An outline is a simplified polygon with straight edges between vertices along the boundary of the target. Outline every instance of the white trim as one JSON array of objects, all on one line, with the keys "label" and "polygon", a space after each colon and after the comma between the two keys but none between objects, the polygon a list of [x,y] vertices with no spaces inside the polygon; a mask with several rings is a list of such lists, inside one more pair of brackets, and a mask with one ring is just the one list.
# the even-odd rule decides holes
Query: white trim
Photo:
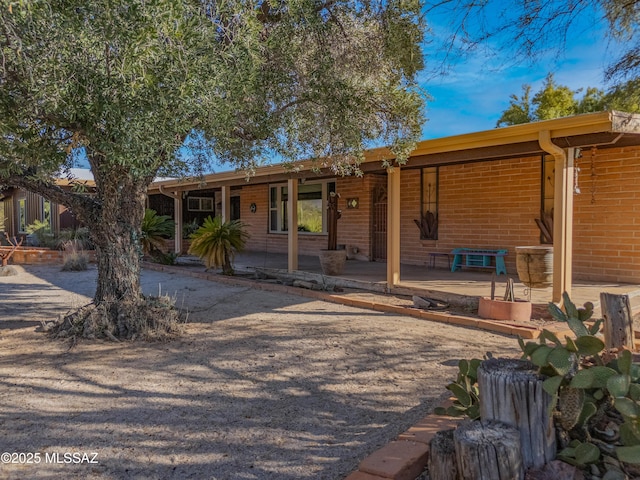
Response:
[{"label": "white trim", "polygon": [[[283,206],[282,191],[283,187],[287,187],[287,183],[278,183],[276,184],[269,184],[268,197],[268,232],[271,234],[285,234],[289,231],[282,228],[286,220],[283,215],[282,204]],[[328,190],[327,185],[331,183],[336,183],[336,178],[330,178],[332,179],[312,180],[304,185],[321,185],[322,232],[297,232],[302,235],[327,235],[327,216],[326,212],[328,197]],[[272,230],[272,216],[275,211],[277,228]],[[272,205],[272,190],[276,188],[275,205]]]}]

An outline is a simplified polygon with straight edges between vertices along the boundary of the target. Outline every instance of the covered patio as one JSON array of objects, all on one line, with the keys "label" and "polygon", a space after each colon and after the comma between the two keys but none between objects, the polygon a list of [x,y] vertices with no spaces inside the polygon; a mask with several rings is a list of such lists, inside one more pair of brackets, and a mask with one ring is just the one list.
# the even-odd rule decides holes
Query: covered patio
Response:
[{"label": "covered patio", "polygon": [[[491,272],[476,271],[448,272],[440,262],[437,269],[428,270],[428,255],[445,255],[458,247],[508,252],[505,259],[508,274],[514,277],[516,298],[528,298],[525,286],[517,280],[515,269],[516,247],[546,245],[553,248],[553,286],[530,291],[533,304],[559,303],[565,290],[578,305],[590,301],[597,305],[600,292],[629,293],[633,298],[640,287],[640,253],[637,249],[637,203],[640,199],[640,184],[637,179],[640,145],[640,116],[618,112],[599,112],[419,142],[407,165],[395,165],[392,153],[383,148],[366,151],[361,178],[337,176],[330,168],[318,169],[312,161],[302,162],[289,170],[278,164],[259,168],[250,179],[245,172],[223,172],[194,179],[175,179],[156,182],[149,189],[151,207],[177,221],[173,251],[185,253],[182,228],[192,220],[183,215],[220,215],[223,220],[241,219],[250,236],[247,253],[236,258],[239,268],[273,268],[289,274],[321,274],[316,253],[327,246],[326,203],[318,207],[322,220],[315,231],[299,220],[300,203],[309,202],[307,189],[317,186],[318,202],[325,202],[328,191],[342,194],[342,215],[338,229],[338,243],[363,258],[348,262],[342,277],[359,281],[378,291],[418,289],[478,297],[490,295]],[[416,218],[421,218],[431,212],[437,220],[437,233],[430,236],[416,229]],[[496,296],[501,297],[505,281],[503,275],[497,277]],[[539,227],[546,215],[552,222]],[[383,167],[383,159],[394,166]]]},{"label": "covered patio", "polygon": [[[258,252],[240,252],[235,258],[234,266],[238,275],[259,271],[268,273],[281,278],[307,278],[330,284],[338,282],[343,285],[379,293],[384,293],[428,295],[441,293],[443,298],[450,296],[471,297],[489,297],[493,275],[491,271],[465,270],[451,272],[443,262],[436,264],[436,268],[428,268],[426,259],[424,266],[400,264],[402,282],[391,289],[387,286],[387,264],[383,262],[370,262],[354,260],[347,260],[343,274],[338,277],[327,277],[323,276],[318,256],[298,255],[298,270],[291,272],[288,268],[289,256],[284,253]],[[634,311],[640,308],[640,284],[635,284],[608,282],[574,281],[571,297],[575,304],[580,306],[589,301],[595,305],[595,316],[600,315],[599,302],[601,292],[629,295]],[[496,299],[503,296],[507,279],[513,277],[516,299],[528,299],[529,291],[532,304],[544,307],[550,301],[553,287],[528,289],[518,278],[517,272],[508,271],[506,275],[495,276],[496,286]],[[180,257],[180,263],[184,265],[201,265],[200,261],[194,257]]]}]

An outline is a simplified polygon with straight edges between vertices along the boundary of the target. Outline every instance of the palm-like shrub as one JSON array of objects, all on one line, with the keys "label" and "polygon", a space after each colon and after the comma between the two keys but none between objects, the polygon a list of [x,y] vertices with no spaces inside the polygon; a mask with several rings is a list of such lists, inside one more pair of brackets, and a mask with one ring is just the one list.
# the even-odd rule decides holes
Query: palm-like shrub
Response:
[{"label": "palm-like shrub", "polygon": [[244,229],[244,224],[238,220],[223,222],[220,216],[213,218],[209,216],[204,221],[203,225],[194,233],[189,237],[193,240],[189,249],[189,253],[200,257],[204,262],[207,270],[213,267],[217,268],[222,267],[222,273],[226,275],[233,275],[234,271],[231,265],[231,263],[236,253],[243,250],[249,235]]},{"label": "palm-like shrub", "polygon": [[171,217],[163,215],[157,215],[156,211],[151,209],[146,209],[142,224],[141,244],[144,255],[152,255],[160,251],[164,243],[164,238],[170,238],[174,232],[174,223]]}]

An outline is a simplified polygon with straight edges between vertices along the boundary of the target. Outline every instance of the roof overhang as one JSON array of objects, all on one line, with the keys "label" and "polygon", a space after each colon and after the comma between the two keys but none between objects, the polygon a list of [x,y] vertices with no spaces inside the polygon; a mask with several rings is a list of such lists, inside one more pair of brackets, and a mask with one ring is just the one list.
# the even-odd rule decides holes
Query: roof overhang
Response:
[{"label": "roof overhang", "polygon": [[[560,148],[604,148],[640,145],[640,115],[614,111],[608,111],[555,119],[423,141],[419,142],[410,157],[407,168],[424,166],[474,162],[541,155],[545,153],[539,142],[541,132],[547,131],[552,142]],[[294,164],[293,169],[286,169],[284,165],[275,165],[257,168],[254,176],[248,178],[245,172],[226,172],[206,175],[200,179],[174,179],[151,183],[150,192],[159,191],[160,186],[167,191],[196,190],[204,187],[211,188],[236,185],[277,182],[296,177],[315,178],[333,176],[329,168],[318,168],[318,162],[304,161]],[[364,172],[383,172],[382,161],[394,161],[394,156],[388,148],[379,148],[366,151],[361,167]]]}]

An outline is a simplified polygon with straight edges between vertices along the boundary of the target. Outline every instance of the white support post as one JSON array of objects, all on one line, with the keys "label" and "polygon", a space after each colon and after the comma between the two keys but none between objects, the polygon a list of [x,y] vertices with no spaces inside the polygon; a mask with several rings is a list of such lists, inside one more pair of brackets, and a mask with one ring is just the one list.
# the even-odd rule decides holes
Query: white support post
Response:
[{"label": "white support post", "polygon": [[173,197],[174,199],[174,220],[175,224],[174,243],[174,247],[175,253],[179,255],[182,253],[183,243],[183,201],[182,197],[181,192],[175,192]]},{"label": "white support post", "polygon": [[387,285],[390,288],[400,283],[400,179],[400,167],[396,166],[387,170],[388,187],[387,236]]},{"label": "white support post", "polygon": [[539,144],[547,152],[553,155],[555,160],[553,232],[553,278],[552,301],[559,304],[562,300],[562,295],[565,291],[571,296],[572,284],[572,254],[573,220],[574,170],[575,148],[565,150],[552,143],[549,130],[544,130],[539,132]]},{"label": "white support post", "polygon": [[221,199],[222,207],[221,218],[223,223],[231,220],[230,211],[230,187],[226,186],[221,186]]}]

